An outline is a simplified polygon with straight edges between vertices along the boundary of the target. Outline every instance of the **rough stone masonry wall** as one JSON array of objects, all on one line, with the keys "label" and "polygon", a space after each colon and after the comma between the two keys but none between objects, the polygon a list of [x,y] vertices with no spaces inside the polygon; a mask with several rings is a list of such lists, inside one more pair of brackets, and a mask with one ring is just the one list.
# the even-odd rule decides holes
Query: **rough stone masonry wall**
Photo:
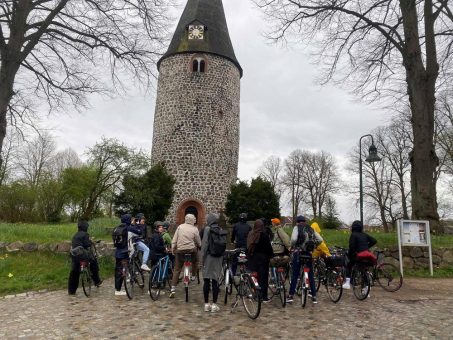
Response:
[{"label": "rough stone masonry wall", "polygon": [[194,54],[179,54],[166,58],[160,65],[160,70],[155,113],[152,152],[152,164],[164,161],[168,171],[176,178],[175,195],[168,217],[174,223],[176,210],[181,202],[189,198],[195,198],[203,203],[207,212],[218,211],[223,209],[230,186],[237,178],[239,138],[240,73],[236,66],[227,59],[214,55],[204,54],[206,65],[206,72],[202,73],[192,72],[190,67]]}]

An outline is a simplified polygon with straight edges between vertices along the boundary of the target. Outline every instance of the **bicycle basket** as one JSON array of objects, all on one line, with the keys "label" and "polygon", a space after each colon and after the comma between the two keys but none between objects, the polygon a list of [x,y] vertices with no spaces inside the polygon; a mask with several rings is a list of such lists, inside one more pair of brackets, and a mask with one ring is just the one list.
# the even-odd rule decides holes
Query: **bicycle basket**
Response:
[{"label": "bicycle basket", "polygon": [[270,259],[270,266],[275,267],[282,267],[286,266],[289,262],[289,256],[276,256]]},{"label": "bicycle basket", "polygon": [[344,256],[334,255],[333,256],[327,257],[325,259],[325,263],[327,267],[331,268],[340,267],[345,265],[345,258]]}]

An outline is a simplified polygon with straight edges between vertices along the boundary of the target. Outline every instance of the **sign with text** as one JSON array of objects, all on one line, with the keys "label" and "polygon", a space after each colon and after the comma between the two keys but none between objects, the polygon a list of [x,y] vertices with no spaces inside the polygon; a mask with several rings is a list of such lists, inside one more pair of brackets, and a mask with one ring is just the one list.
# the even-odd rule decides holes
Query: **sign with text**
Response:
[{"label": "sign with text", "polygon": [[409,246],[428,247],[430,273],[433,277],[433,271],[432,254],[430,234],[429,221],[415,220],[399,220],[397,226],[399,253],[400,270],[403,275],[403,261],[402,246]]},{"label": "sign with text", "polygon": [[429,225],[429,221],[419,221],[401,220],[401,230],[400,228],[402,245],[405,246],[428,246]]}]

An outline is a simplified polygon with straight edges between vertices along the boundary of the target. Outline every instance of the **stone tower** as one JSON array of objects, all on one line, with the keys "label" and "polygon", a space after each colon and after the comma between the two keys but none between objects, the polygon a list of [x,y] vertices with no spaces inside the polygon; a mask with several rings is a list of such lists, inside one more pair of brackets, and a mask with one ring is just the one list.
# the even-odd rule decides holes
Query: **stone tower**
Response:
[{"label": "stone tower", "polygon": [[222,0],[188,0],[167,52],[163,56],[158,63],[159,75],[154,124],[152,151],[152,165],[163,161],[168,171],[176,178],[174,199],[167,219],[178,224],[183,222],[186,213],[196,214],[199,226],[204,224],[207,212],[219,212],[224,207],[230,186],[237,178],[239,143],[240,101],[240,79],[242,75],[242,69],[235,56],[228,31]]}]

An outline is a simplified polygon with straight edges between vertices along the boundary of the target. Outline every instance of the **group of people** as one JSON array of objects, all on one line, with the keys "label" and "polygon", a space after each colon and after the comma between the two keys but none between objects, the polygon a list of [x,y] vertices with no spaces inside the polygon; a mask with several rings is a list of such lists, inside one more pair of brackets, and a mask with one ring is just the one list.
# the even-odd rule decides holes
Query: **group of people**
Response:
[{"label": "group of people", "polygon": [[[153,266],[163,255],[171,254],[174,267],[169,297],[174,298],[185,254],[191,254],[193,279],[200,267],[202,269],[203,281],[204,311],[209,312],[216,312],[220,309],[217,303],[220,289],[219,284],[222,275],[223,257],[210,251],[210,233],[220,228],[218,214],[209,213],[207,217],[207,225],[200,231],[196,225],[196,217],[192,214],[186,214],[184,222],[177,227],[172,238],[168,231],[170,224],[166,222],[156,221],[153,229],[148,226],[143,214],[138,214],[134,220],[130,214],[121,215],[121,225],[127,228],[128,239],[133,239],[138,249],[143,253],[141,269],[149,272],[148,259]],[[266,226],[264,218],[256,220],[252,228],[247,222],[247,213],[242,213],[233,228],[231,235],[231,242],[237,248],[246,249],[249,270],[257,273],[259,286],[261,287],[261,298],[264,303],[269,302],[268,293],[269,267],[277,259],[282,263],[292,261],[292,278],[286,302],[292,303],[301,267],[300,255],[310,258],[331,256],[329,249],[320,234],[319,224],[315,222],[309,225],[303,215],[298,216],[290,237],[284,230],[279,218],[271,219],[272,226]],[[363,224],[359,221],[354,221],[351,227],[352,232],[349,241],[347,276],[343,288],[350,289],[349,276],[358,254],[373,255],[367,250],[377,243],[374,238],[363,232]],[[115,272],[115,295],[125,295],[122,290],[123,278],[121,272],[123,260],[128,258],[130,250],[127,245],[116,249],[115,254],[116,261]],[[87,221],[79,221],[78,230],[72,240],[72,250],[82,247],[89,253],[90,246]],[[68,294],[75,294],[78,283],[80,269],[77,255],[73,254],[72,265],[68,285]],[[311,299],[313,303],[317,303],[312,261],[308,261]],[[99,267],[94,256],[89,255],[94,282],[98,287],[102,282],[99,276]],[[235,276],[237,269],[237,258],[233,257],[232,271]],[[211,303],[209,297],[212,290]]]}]

